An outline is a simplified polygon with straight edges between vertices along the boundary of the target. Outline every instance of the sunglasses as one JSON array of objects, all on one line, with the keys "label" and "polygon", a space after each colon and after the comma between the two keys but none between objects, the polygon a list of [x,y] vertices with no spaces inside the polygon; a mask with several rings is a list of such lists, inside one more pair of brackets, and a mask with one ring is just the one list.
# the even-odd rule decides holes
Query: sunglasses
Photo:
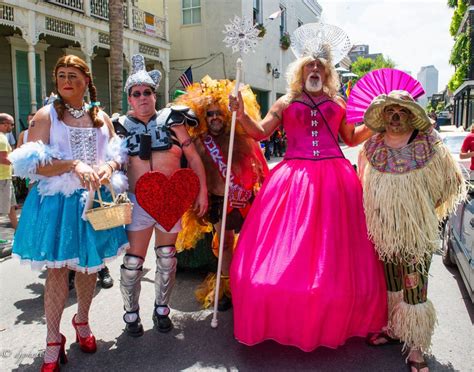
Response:
[{"label": "sunglasses", "polygon": [[151,96],[154,93],[150,90],[146,90],[142,92],[138,91],[136,91],[131,94],[134,98],[138,98],[142,96],[147,97]]},{"label": "sunglasses", "polygon": [[222,114],[223,113],[219,110],[215,110],[217,111],[207,111],[206,115],[208,116],[206,117],[213,117],[214,115],[217,116],[221,116]]}]

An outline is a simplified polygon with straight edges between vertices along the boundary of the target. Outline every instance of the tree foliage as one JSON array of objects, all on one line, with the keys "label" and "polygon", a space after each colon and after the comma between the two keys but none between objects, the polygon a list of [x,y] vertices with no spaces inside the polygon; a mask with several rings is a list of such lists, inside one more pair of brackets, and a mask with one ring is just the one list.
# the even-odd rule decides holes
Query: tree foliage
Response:
[{"label": "tree foliage", "polygon": [[468,73],[468,66],[466,65],[459,65],[461,66],[457,67],[455,72],[448,83],[448,87],[450,91],[454,92],[458,87],[462,85],[462,84],[466,78]]},{"label": "tree foliage", "polygon": [[[465,13],[467,10],[467,0],[457,0],[456,3],[456,8],[454,12],[450,28],[451,35],[455,37],[455,42],[452,49],[449,62],[457,69],[448,83],[448,87],[450,91],[455,91],[464,81],[467,77],[471,58],[471,45],[469,37],[469,28],[463,32],[460,33],[456,36]],[[455,0],[449,0],[448,5],[454,4]]]},{"label": "tree foliage", "polygon": [[436,107],[433,106],[433,102],[432,100],[428,100],[425,110],[428,113],[434,111],[437,113],[438,113],[445,110],[445,102],[443,101],[433,101],[436,103]]},{"label": "tree foliage", "polygon": [[444,111],[446,105],[444,101],[440,101],[440,103],[439,101],[436,107],[436,113],[439,113],[440,111]]},{"label": "tree foliage", "polygon": [[449,63],[455,66],[462,64],[464,60],[465,61],[469,59],[469,38],[467,32],[465,32],[458,35],[452,49],[450,58]]},{"label": "tree foliage", "polygon": [[455,10],[451,21],[450,30],[450,35],[455,36],[458,31],[460,25],[464,15],[467,9],[467,1],[463,0],[457,0],[457,6]]},{"label": "tree foliage", "polygon": [[389,58],[386,58],[382,55],[378,55],[375,60],[370,58],[360,57],[352,64],[351,69],[352,72],[358,75],[357,81],[359,79],[370,71],[382,68],[395,68],[395,62]]},{"label": "tree foliage", "polygon": [[455,8],[457,4],[457,0],[448,0],[447,3],[448,6],[452,8]]}]

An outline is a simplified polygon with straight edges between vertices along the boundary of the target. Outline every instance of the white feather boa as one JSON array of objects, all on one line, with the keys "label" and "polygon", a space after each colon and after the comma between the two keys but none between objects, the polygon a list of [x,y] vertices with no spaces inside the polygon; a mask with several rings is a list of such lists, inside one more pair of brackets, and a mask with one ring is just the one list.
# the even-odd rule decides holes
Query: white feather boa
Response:
[{"label": "white feather boa", "polygon": [[35,181],[47,178],[36,173],[39,166],[44,166],[52,163],[53,159],[62,159],[63,157],[59,150],[51,146],[45,144],[41,141],[36,142],[28,142],[9,154],[8,158],[13,165],[14,175],[24,178],[29,178],[34,181]]},{"label": "white feather boa", "polygon": [[[38,193],[42,196],[49,196],[61,193],[67,197],[71,195],[77,190],[82,188],[80,180],[74,172],[70,172],[55,176],[48,177],[37,174],[37,167],[51,164],[54,159],[63,159],[64,157],[58,149],[52,146],[45,144],[41,141],[36,142],[28,142],[23,145],[9,154],[8,159],[12,162],[15,176],[25,178],[29,178],[33,181],[38,181]],[[127,149],[123,140],[116,136],[109,141],[106,151],[106,160],[113,160],[123,165],[127,160]],[[121,172],[116,172],[113,173],[110,181],[116,193],[120,193],[128,190],[128,178]],[[87,198],[87,190],[85,195]]]},{"label": "white feather boa", "polygon": [[121,164],[125,164],[128,159],[128,150],[126,147],[126,141],[121,139],[117,136],[113,136],[108,143],[106,151],[106,161],[115,161]]},{"label": "white feather boa", "polygon": [[[76,174],[72,172],[68,172],[57,176],[42,178],[38,184],[38,193],[42,196],[49,196],[61,193],[67,197],[73,194],[77,190],[82,188],[80,181]],[[128,178],[121,172],[114,172],[110,181],[113,188],[116,193],[120,193],[125,192],[128,188]],[[83,196],[86,200],[88,196],[88,191],[85,190]]]}]

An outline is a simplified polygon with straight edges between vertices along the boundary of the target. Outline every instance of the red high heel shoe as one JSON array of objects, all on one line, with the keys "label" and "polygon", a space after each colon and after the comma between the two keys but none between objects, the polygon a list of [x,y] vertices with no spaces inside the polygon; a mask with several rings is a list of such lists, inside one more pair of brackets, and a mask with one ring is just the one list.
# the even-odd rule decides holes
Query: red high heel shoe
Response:
[{"label": "red high heel shoe", "polygon": [[65,353],[65,344],[66,340],[65,336],[61,334],[61,342],[53,342],[47,343],[47,346],[60,346],[60,350],[56,362],[44,363],[43,364],[41,368],[41,372],[59,372],[60,368],[59,364],[65,364],[68,362],[67,357]]},{"label": "red high heel shoe", "polygon": [[95,336],[91,335],[86,337],[81,337],[79,334],[77,327],[80,326],[87,326],[89,322],[78,323],[74,322],[77,314],[75,314],[72,320],[72,324],[76,332],[76,342],[78,342],[81,350],[86,353],[95,353],[97,349],[96,341]]}]

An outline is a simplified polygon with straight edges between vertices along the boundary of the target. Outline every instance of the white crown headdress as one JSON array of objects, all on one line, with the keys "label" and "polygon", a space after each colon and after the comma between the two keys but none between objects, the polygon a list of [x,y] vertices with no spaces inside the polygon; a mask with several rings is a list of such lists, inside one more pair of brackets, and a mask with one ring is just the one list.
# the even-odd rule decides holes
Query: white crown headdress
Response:
[{"label": "white crown headdress", "polygon": [[348,36],[343,30],[336,26],[322,23],[309,23],[297,28],[291,37],[291,48],[296,57],[312,56],[315,58],[324,58],[334,65],[338,63],[347,55],[350,50],[352,45]]}]

